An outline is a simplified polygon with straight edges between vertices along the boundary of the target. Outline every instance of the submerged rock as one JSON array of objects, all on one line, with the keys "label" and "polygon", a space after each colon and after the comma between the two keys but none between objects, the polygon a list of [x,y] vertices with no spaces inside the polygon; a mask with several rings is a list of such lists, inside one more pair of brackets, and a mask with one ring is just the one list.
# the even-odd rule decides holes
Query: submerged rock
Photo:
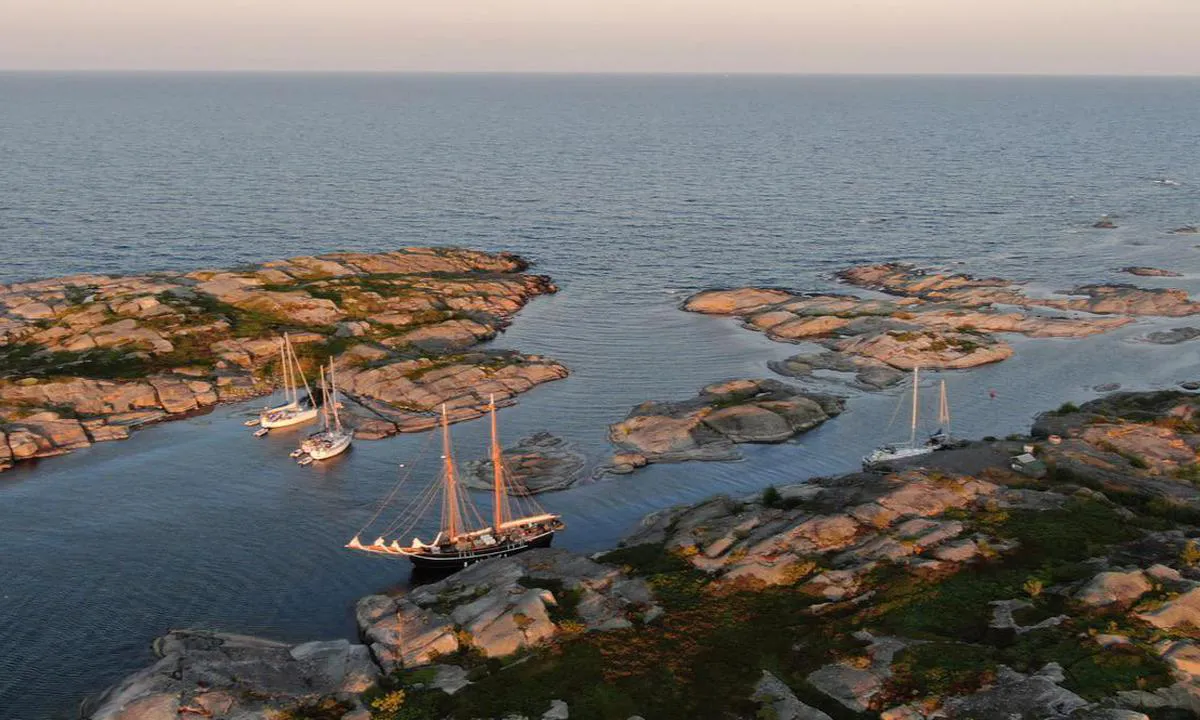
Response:
[{"label": "submerged rock", "polygon": [[1149,333],[1145,336],[1145,340],[1151,343],[1165,345],[1173,345],[1189,341],[1200,337],[1200,329],[1193,327],[1181,327],[1163,331],[1157,331]]},{"label": "submerged rock", "polygon": [[1129,274],[1146,277],[1181,277],[1182,274],[1174,271],[1151,267],[1143,266],[1126,266],[1119,271]]},{"label": "submerged rock", "polygon": [[[548,432],[540,432],[522,439],[515,445],[504,450],[502,467],[506,468],[510,494],[527,495],[567,488],[583,477],[587,462],[587,458],[568,442]],[[469,461],[465,466],[464,480],[469,486],[479,489],[491,489],[493,481],[493,463],[490,459]]]}]

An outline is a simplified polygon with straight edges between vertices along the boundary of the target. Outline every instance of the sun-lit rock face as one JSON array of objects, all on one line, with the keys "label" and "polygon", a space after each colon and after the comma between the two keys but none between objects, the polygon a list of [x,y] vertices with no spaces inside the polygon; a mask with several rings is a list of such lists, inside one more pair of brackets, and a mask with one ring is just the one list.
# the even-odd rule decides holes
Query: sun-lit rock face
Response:
[{"label": "sun-lit rock face", "polygon": [[[398,596],[371,595],[359,601],[356,612],[360,630],[385,671],[428,664],[455,651],[473,649],[488,657],[501,657],[543,642],[560,633],[564,620],[594,631],[628,628],[657,610],[650,589],[643,580],[629,578],[620,570],[559,549],[536,549],[508,558],[478,563],[445,579]],[[555,622],[556,610],[563,616]]]},{"label": "sun-lit rock face", "polygon": [[1000,490],[996,485],[976,478],[912,470],[896,476],[861,475],[779,488],[777,501],[766,505],[761,498],[737,500],[720,497],[693,507],[653,515],[622,543],[629,546],[663,542],[669,550],[680,552],[694,567],[729,582],[745,582],[786,586],[809,578],[810,589],[831,600],[841,600],[856,593],[862,578],[880,562],[918,562],[932,566],[968,562],[978,557],[977,538],[965,537],[963,522],[927,519],[984,502]]},{"label": "sun-lit rock face", "polygon": [[541,383],[566,377],[567,369],[551,360],[512,352],[482,352],[472,347],[496,336],[531,298],[557,291],[548,277],[524,273],[529,263],[514,255],[449,248],[409,248],[385,253],[339,253],[269,262],[249,268],[126,276],[82,275],[0,286],[0,420],[4,423],[0,470],[17,460],[59,454],[96,442],[126,437],[131,427],[205,410],[218,402],[241,400],[271,391],[276,383],[280,336],[286,331],[310,376],[327,357],[336,359],[348,400],[347,419],[367,439],[433,427],[434,409],[446,403],[452,422],[478,417],[493,395],[501,404]]}]

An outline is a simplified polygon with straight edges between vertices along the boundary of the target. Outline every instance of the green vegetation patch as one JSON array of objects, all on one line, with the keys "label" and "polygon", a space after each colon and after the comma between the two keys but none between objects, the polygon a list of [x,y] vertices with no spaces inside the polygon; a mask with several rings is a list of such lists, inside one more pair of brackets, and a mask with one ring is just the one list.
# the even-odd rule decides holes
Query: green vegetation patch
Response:
[{"label": "green vegetation patch", "polygon": [[18,343],[0,347],[0,377],[19,377],[23,376],[46,377],[61,375],[107,379],[128,379],[142,377],[152,371],[157,362],[145,357],[130,354],[128,350],[110,349],[96,349],[85,351],[47,351],[39,345],[24,343]]}]

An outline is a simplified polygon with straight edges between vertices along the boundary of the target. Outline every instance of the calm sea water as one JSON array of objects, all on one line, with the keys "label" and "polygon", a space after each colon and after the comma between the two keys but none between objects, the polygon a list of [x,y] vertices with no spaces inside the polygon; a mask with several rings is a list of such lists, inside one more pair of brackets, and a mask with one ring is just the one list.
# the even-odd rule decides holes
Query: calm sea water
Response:
[{"label": "calm sea water", "polygon": [[[725,320],[689,315],[675,308],[686,293],[703,287],[752,283],[815,290],[835,288],[831,272],[855,261],[898,259],[1029,280],[1040,291],[1121,278],[1114,269],[1132,263],[1172,267],[1186,277],[1138,282],[1200,291],[1200,239],[1163,232],[1200,219],[1200,80],[929,78],[113,75],[0,75],[0,282],[78,272],[123,272],[220,266],[336,250],[380,250],[413,244],[452,244],[523,253],[562,285],[560,295],[535,301],[495,344],[554,356],[573,368],[572,378],[534,390],[500,417],[505,440],[549,428],[580,444],[597,463],[606,455],[605,427],[645,398],[683,398],[713,379],[767,374],[766,362],[805,348],[774,344]],[[320,469],[300,469],[286,458],[294,438],[252,439],[241,426],[245,405],[150,429],[135,437],[0,474],[0,719],[72,718],[80,700],[150,661],[149,641],[172,627],[209,627],[294,640],[353,636],[352,607],[357,597],[406,583],[405,564],[349,554],[341,548],[397,478],[397,464],[416,455],[424,436],[358,443],[351,454]],[[631,477],[603,480],[542,498],[570,522],[561,545],[586,552],[608,547],[644,513],[671,504],[849,470],[884,431],[898,396],[852,394],[848,413],[789,445],[747,448],[744,462],[654,466]],[[1039,409],[1092,397],[1099,382],[1146,388],[1200,378],[1200,360],[1188,345],[1169,348],[1135,342],[1150,329],[1183,325],[1187,321],[1145,321],[1110,335],[1078,341],[1014,339],[1016,359],[972,372],[946,374],[959,433],[978,435],[1021,431]],[[454,428],[460,456],[482,455],[485,427],[474,422]],[[1088,229],[1102,213],[1116,217],[1118,231]]]}]

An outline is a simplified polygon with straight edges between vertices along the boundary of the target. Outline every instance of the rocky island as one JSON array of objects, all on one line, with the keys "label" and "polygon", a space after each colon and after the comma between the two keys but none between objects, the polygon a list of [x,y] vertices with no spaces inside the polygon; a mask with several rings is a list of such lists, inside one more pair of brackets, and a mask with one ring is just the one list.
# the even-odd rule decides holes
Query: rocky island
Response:
[{"label": "rocky island", "polygon": [[844,283],[893,296],[887,299],[840,294],[804,294],[778,289],[752,287],[698,292],[683,303],[684,311],[739,317],[746,328],[758,331],[779,342],[816,342],[826,347],[826,353],[803,354],[771,366],[778,372],[802,377],[819,368],[855,372],[858,385],[872,389],[896,382],[900,377],[893,370],[908,370],[916,366],[931,369],[962,369],[1005,360],[1013,354],[1012,347],[996,334],[1015,333],[1037,338],[1072,338],[1106,332],[1132,322],[1134,316],[1181,317],[1200,313],[1200,303],[1193,302],[1183,290],[1148,289],[1125,285],[1090,285],[1074,288],[1066,297],[1036,298],[1028,296],[1015,284],[1004,279],[928,272],[909,265],[892,263],[852,267],[837,274]]},{"label": "rocky island", "polygon": [[767,379],[741,379],[712,384],[702,388],[695,399],[679,402],[648,401],[636,406],[623,421],[609,426],[609,439],[619,449],[608,468],[609,473],[624,474],[649,463],[700,460],[734,460],[742,457],[735,445],[743,443],[779,443],[817,426],[842,412],[844,405],[841,399],[831,396],[804,392],[779,381]]},{"label": "rocky island", "polygon": [[493,394],[501,404],[541,383],[566,377],[566,368],[548,358],[472,348],[499,333],[531,298],[557,291],[549,277],[525,273],[529,263],[515,255],[448,248],[409,248],[385,253],[337,253],[268,262],[245,268],[129,276],[83,275],[0,286],[0,471],[19,461],[61,454],[97,442],[124,438],[135,427],[210,409],[215,403],[240,400],[272,391],[278,364],[278,337],[287,331],[303,362],[312,367],[333,358],[358,436],[367,439],[432,428],[435,408],[446,403],[452,422],[478,417]]},{"label": "rocky island", "polygon": [[[1029,438],[981,442],[928,456],[893,473],[818,478],[745,497],[721,497],[653,513],[616,549],[589,559],[559,550],[542,550],[478,565],[407,593],[366,597],[357,606],[365,646],[340,641],[293,646],[232,636],[175,632],[155,645],[161,660],[88,705],[88,717],[106,720],[176,720],[183,717],[432,720],[446,718],[716,718],[951,720],[1064,719],[1137,720],[1193,717],[1200,707],[1200,505],[1200,396],[1174,391],[1118,394],[1040,415]],[[1032,473],[1011,458],[1031,450],[1042,471]]]}]

